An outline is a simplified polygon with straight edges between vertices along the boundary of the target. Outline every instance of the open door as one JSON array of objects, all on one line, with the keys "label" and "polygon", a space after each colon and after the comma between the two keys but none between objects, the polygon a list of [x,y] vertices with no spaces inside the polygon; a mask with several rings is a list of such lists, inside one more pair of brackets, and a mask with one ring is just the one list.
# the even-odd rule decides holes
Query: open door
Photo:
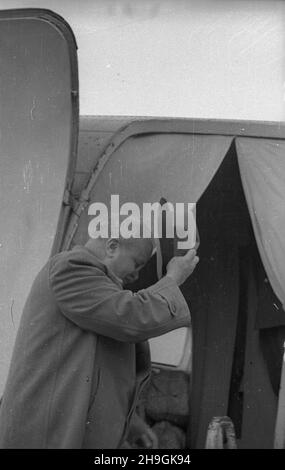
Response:
[{"label": "open door", "polygon": [[19,318],[34,277],[50,255],[53,245],[56,252],[60,235],[54,243],[64,193],[68,194],[71,183],[75,160],[78,131],[78,88],[76,44],[72,31],[62,18],[50,11],[37,9],[0,11],[1,84],[0,95],[0,208],[1,220],[0,247],[0,303],[1,323],[0,346],[0,395],[3,391]]}]

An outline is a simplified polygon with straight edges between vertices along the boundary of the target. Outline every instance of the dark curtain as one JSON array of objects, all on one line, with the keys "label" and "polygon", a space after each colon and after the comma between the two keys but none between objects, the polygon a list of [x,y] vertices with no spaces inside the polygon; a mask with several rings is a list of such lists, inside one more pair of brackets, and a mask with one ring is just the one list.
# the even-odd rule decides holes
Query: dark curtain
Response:
[{"label": "dark curtain", "polygon": [[[265,361],[265,381],[269,380],[276,397],[278,393],[282,360],[282,348],[285,335],[284,312],[269,283],[260,258],[256,244],[240,177],[234,142],[214,177],[197,204],[197,221],[201,243],[198,251],[200,262],[193,274],[182,287],[182,291],[189,305],[192,317],[193,335],[193,368],[191,377],[190,410],[188,437],[188,446],[192,448],[204,448],[208,424],[214,416],[229,415],[233,420],[238,438],[242,437],[244,421],[249,429],[254,428],[255,415],[248,404],[247,393],[254,396],[256,379],[252,377],[250,385],[245,381],[254,368],[249,345],[255,340],[254,331],[259,331],[257,344],[261,355],[253,360]],[[143,270],[137,283],[131,287],[136,290],[156,282],[156,260],[154,256]],[[174,244],[171,240],[162,240],[162,251],[167,258],[172,257]],[[272,429],[275,418],[274,413],[269,412],[264,417],[264,426]],[[273,411],[275,403],[268,391],[264,390],[261,402],[271,401]],[[261,446],[269,444],[261,434],[256,440]]]}]

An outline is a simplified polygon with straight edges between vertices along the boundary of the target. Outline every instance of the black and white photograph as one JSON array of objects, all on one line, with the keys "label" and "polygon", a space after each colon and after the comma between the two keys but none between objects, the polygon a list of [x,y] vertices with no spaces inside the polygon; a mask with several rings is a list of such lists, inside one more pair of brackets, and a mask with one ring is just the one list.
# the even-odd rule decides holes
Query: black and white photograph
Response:
[{"label": "black and white photograph", "polygon": [[0,450],[90,449],[94,464],[124,467],[134,464],[190,464],[196,450],[234,450],[229,454],[233,460],[240,450],[285,449],[285,24],[285,0],[0,0],[0,419]]}]

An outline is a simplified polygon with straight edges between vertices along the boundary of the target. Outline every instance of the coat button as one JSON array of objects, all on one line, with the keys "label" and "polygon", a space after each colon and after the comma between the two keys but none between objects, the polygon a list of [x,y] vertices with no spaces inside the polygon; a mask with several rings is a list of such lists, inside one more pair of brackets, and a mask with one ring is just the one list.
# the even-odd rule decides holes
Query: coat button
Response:
[{"label": "coat button", "polygon": [[172,311],[174,314],[177,310],[176,304],[174,303],[172,303],[171,306]]}]

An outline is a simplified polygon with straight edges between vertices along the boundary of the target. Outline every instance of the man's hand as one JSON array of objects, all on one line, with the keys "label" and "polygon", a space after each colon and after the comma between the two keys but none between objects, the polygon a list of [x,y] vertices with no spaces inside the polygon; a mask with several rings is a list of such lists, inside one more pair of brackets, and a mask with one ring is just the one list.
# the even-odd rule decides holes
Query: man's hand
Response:
[{"label": "man's hand", "polygon": [[136,413],[135,413],[131,421],[129,433],[128,440],[131,444],[135,444],[142,448],[153,449],[158,449],[158,439],[156,435],[143,419]]},{"label": "man's hand", "polygon": [[177,257],[173,257],[168,264],[166,268],[167,272],[167,276],[171,277],[178,285],[182,285],[185,281],[194,270],[196,266],[200,259],[196,256],[196,249],[191,249],[183,256]]}]

